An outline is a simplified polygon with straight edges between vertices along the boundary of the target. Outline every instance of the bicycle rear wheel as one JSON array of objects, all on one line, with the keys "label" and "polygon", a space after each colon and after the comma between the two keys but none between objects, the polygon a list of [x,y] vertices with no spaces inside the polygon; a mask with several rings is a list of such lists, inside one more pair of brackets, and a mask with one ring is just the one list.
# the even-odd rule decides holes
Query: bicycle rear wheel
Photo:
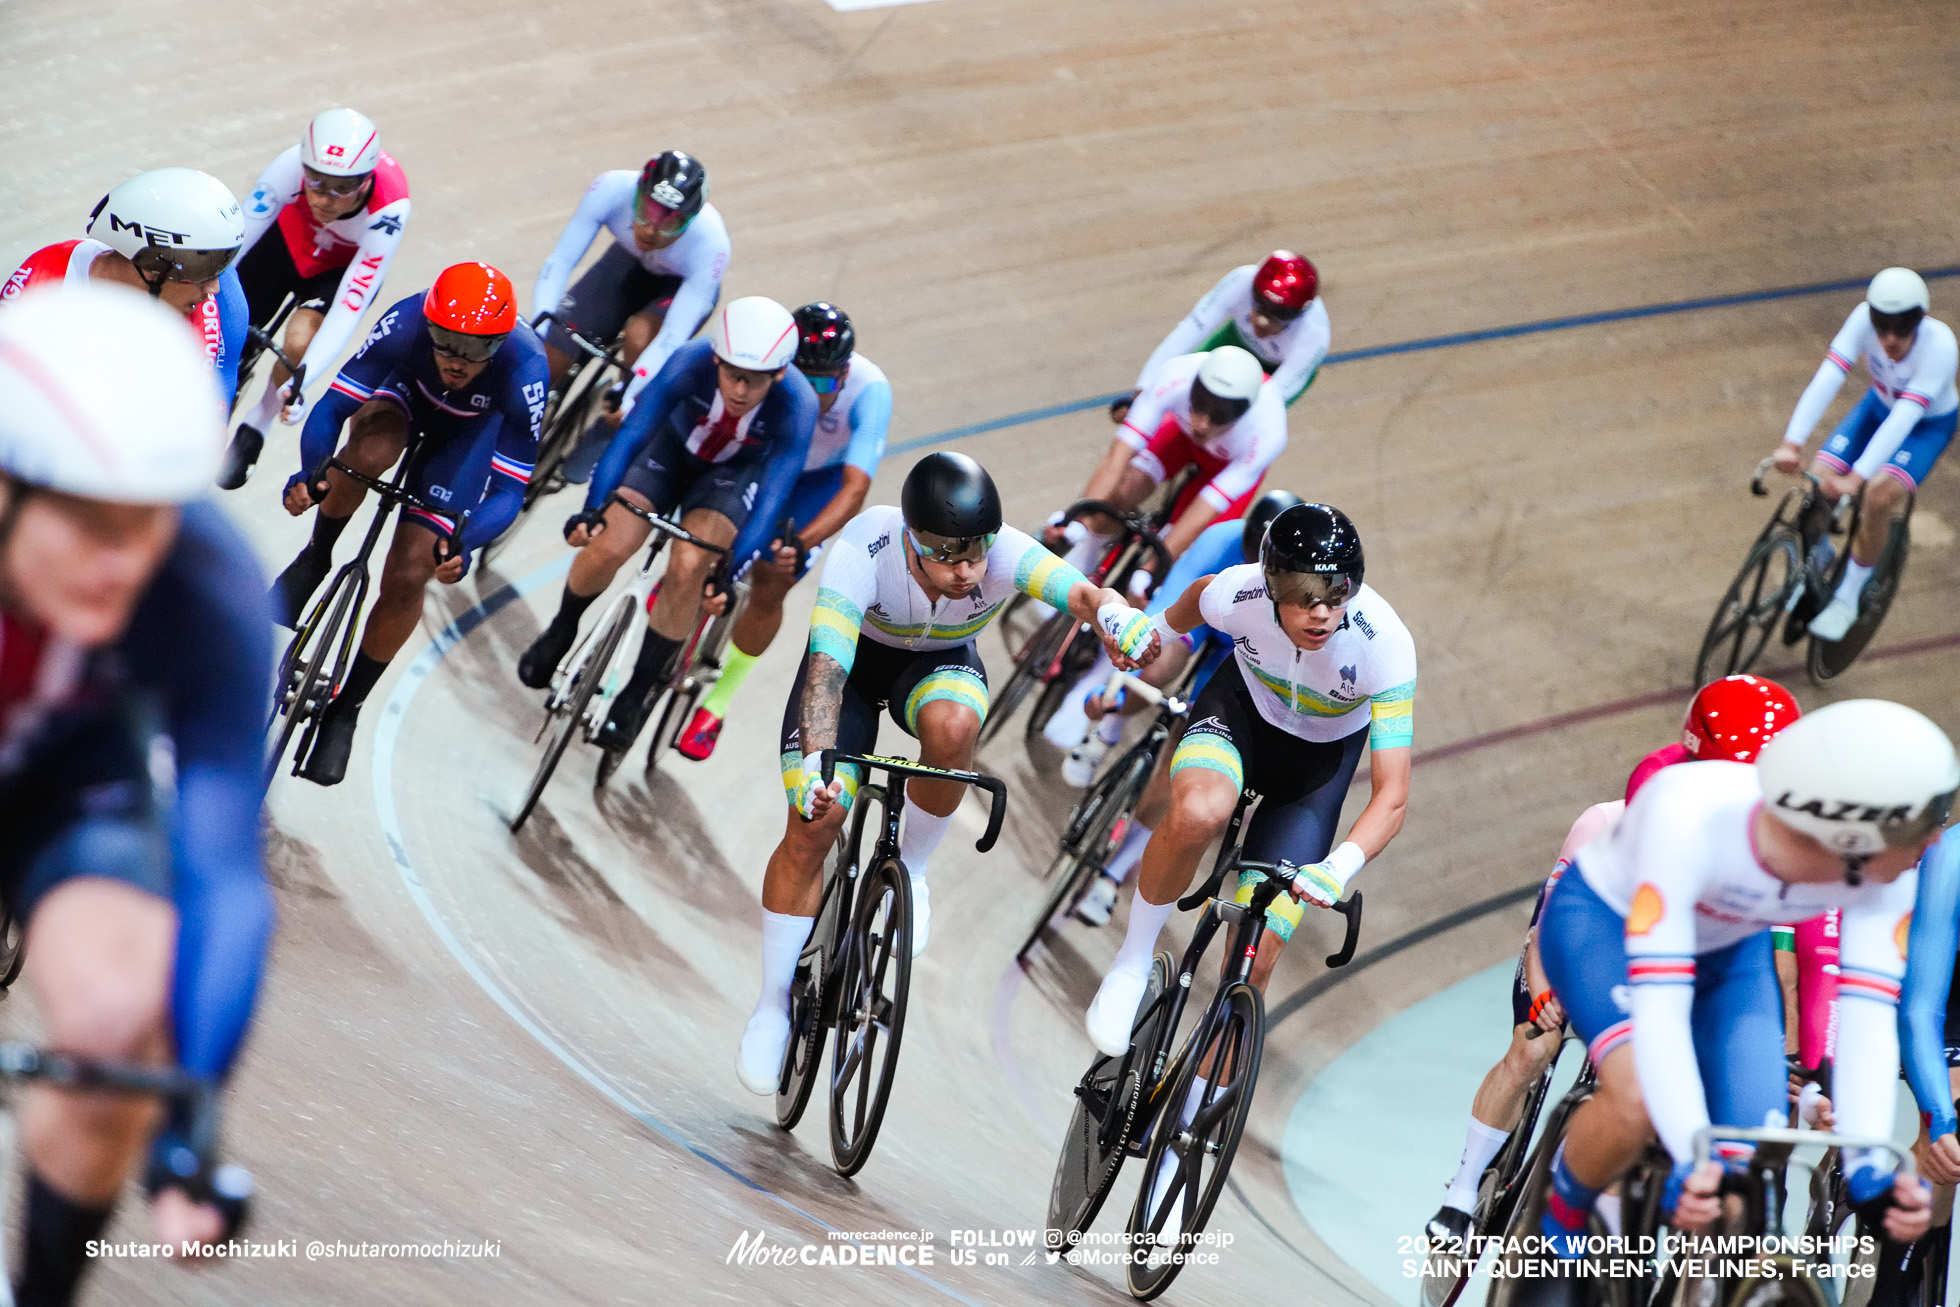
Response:
[{"label": "bicycle rear wheel", "polygon": [[521,829],[536,806],[569,744],[580,732],[587,708],[635,614],[631,607],[615,602],[607,617],[607,625],[603,633],[595,633],[591,653],[575,663],[567,695],[553,714],[559,723],[533,775],[522,804],[509,823],[513,834]]},{"label": "bicycle rear wheel", "polygon": [[824,882],[824,892],[810,939],[800,959],[791,989],[791,1035],[776,1101],[778,1127],[792,1131],[801,1120],[815,1083],[827,1033],[836,1016],[825,1011],[826,989],[834,984],[844,922],[852,917],[852,891],[869,797],[882,804],[882,792],[873,785],[860,790],[850,818],[839,837]]},{"label": "bicycle rear wheel", "polygon": [[359,593],[355,568],[351,564],[342,568],[289,644],[280,664],[273,715],[275,721],[282,712],[286,720],[264,766],[268,782],[277,773],[296,730],[321,712],[332,692],[333,669],[328,664],[350,618],[352,606]]},{"label": "bicycle rear wheel", "polygon": [[1016,953],[1017,960],[1025,958],[1056,918],[1074,907],[1110,854],[1111,836],[1120,818],[1132,813],[1148,781],[1155,759],[1154,753],[1138,749],[1118,767],[1109,769],[1078,805],[1048,875],[1049,885],[1040,909]]},{"label": "bicycle rear wheel", "polygon": [[1099,1054],[1075,1090],[1076,1100],[1051,1185],[1045,1236],[1048,1249],[1063,1250],[1094,1222],[1121,1169],[1136,1128],[1136,1112],[1169,1003],[1163,998],[1174,963],[1167,952],[1156,955],[1128,1053],[1116,1060]]},{"label": "bicycle rear wheel", "polygon": [[[1222,1191],[1250,1109],[1262,1052],[1265,1021],[1261,996],[1246,982],[1234,982],[1214,1002],[1201,1028],[1201,1034],[1165,1098],[1162,1116],[1146,1161],[1145,1176],[1129,1222],[1131,1245],[1138,1255],[1126,1268],[1131,1295],[1147,1302],[1163,1293],[1184,1265],[1168,1254],[1192,1250]],[[1207,1083],[1188,1125],[1176,1125],[1201,1067],[1208,1068]],[[1173,1166],[1160,1193],[1159,1171],[1168,1158]]]},{"label": "bicycle rear wheel", "polygon": [[[1826,642],[1813,637],[1808,646],[1807,669],[1812,680],[1819,684],[1826,683],[1848,669],[1869,643],[1889,610],[1907,559],[1909,540],[1907,518],[1902,516],[1892,524],[1884,556],[1874,570],[1859,601],[1859,616],[1840,641]],[[1852,551],[1847,547],[1832,570],[1829,585],[1833,594]]]},{"label": "bicycle rear wheel", "polygon": [[853,1176],[868,1160],[888,1104],[898,1064],[909,985],[912,933],[909,876],[897,858],[885,858],[861,877],[850,933],[842,949],[837,1038],[833,1048],[830,1129],[834,1167],[841,1176]]},{"label": "bicycle rear wheel", "polygon": [[1779,528],[1756,541],[1719,604],[1705,634],[1696,662],[1695,679],[1697,687],[1726,675],[1745,672],[1755,663],[1791,600],[1802,589],[1804,573],[1801,538],[1787,528]]},{"label": "bicycle rear wheel", "polygon": [[1032,633],[1016,656],[1013,671],[992,704],[979,736],[979,743],[984,745],[997,735],[1004,724],[1038,684],[1045,679],[1049,665],[1078,620],[1070,614],[1062,612],[1052,616]]}]

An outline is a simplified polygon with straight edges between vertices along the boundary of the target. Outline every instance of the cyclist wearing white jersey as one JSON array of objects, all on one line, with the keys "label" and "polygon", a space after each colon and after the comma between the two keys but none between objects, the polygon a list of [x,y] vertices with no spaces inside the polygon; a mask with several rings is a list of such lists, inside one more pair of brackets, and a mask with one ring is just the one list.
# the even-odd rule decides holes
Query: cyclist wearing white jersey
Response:
[{"label": "cyclist wearing white jersey", "polygon": [[1259,265],[1244,265],[1227,272],[1162,341],[1143,366],[1133,394],[1111,406],[1112,419],[1120,422],[1157,369],[1174,357],[1230,344],[1253,354],[1287,406],[1291,406],[1312,383],[1331,346],[1331,325],[1324,304],[1318,297],[1318,272],[1310,261],[1288,250],[1276,250]]},{"label": "cyclist wearing white jersey", "polygon": [[[1782,999],[1772,960],[1771,927],[1841,908],[1840,1030],[1833,1097],[1837,1128],[1852,1136],[1889,1136],[1898,1070],[1897,1007],[1916,883],[1913,866],[1945,821],[1960,775],[1952,744],[1932,721],[1899,704],[1853,699],[1824,707],[1795,721],[1764,745],[1755,763],[1686,762],[1655,773],[1608,832],[1585,845],[1546,900],[1537,936],[1546,974],[1598,1071],[1598,1092],[1578,1111],[1554,1159],[1541,1230],[1563,1254],[1576,1252],[1564,1236],[1581,1236],[1597,1194],[1630,1167],[1656,1133],[1675,1162],[1662,1202],[1683,1229],[1703,1230],[1719,1215],[1720,1161],[1693,1167],[1693,1135],[1711,1122],[1740,1127],[1780,1124],[1787,1110]],[[1926,1231],[1929,1215],[1923,1184],[1895,1173],[1875,1156],[1851,1154],[1844,1161],[1851,1199],[1894,1238],[1907,1243]]]},{"label": "cyclist wearing white jersey", "polygon": [[[716,305],[732,247],[720,212],[707,201],[709,182],[702,164],[683,152],[669,150],[651,159],[637,175],[631,170],[609,170],[594,180],[539,273],[533,296],[533,313],[550,312],[555,320],[544,336],[555,388],[580,352],[563,330],[566,325],[601,344],[620,336],[624,363],[633,371],[619,411],[623,415],[673,352],[692,337]],[[603,227],[615,241],[565,295],[571,274]]]},{"label": "cyclist wearing white jersey", "polygon": [[780,628],[785,596],[807,571],[821,546],[860,512],[884,450],[892,405],[892,390],[881,368],[854,351],[855,331],[846,313],[821,300],[794,311],[799,340],[794,363],[816,392],[820,408],[802,473],[792,487],[782,514],[793,522],[804,551],[800,555],[778,538],[750,573],[751,593],[734,629],[721,677],[677,740],[676,751],[692,760],[711,756],[733,697]]},{"label": "cyclist wearing white jersey", "polygon": [[[988,703],[984,670],[973,640],[1017,591],[1102,625],[1104,646],[1125,669],[1154,657],[1151,623],[1112,590],[1097,587],[1026,534],[1002,524],[999,495],[988,473],[964,454],[928,454],[907,475],[899,507],[875,506],[854,518],[837,537],[825,566],[807,650],[784,714],[781,767],[790,809],[783,838],[769,858],[763,889],[763,987],[741,1042],[737,1065],[742,1084],[760,1095],[777,1092],[790,1030],[789,989],[820,900],[822,868],[861,778],[853,767],[841,766],[827,787],[814,760],[824,748],[862,756],[875,745],[881,710],[919,741],[921,763],[954,770],[968,767]],[[931,924],[926,869],[966,788],[957,782],[913,778],[908,784],[899,840],[913,895],[913,954],[923,951]]]},{"label": "cyclist wearing white jersey", "polygon": [[1960,347],[1950,326],[1927,315],[1929,296],[1924,280],[1910,269],[1895,267],[1882,270],[1869,284],[1866,300],[1851,312],[1798,403],[1774,457],[1778,468],[1793,474],[1801,467],[1802,448],[1855,362],[1862,355],[1873,386],[1835,430],[1813,460],[1812,471],[1832,501],[1865,488],[1864,510],[1843,578],[1831,601],[1809,624],[1810,633],[1829,642],[1842,639],[1858,617],[1860,595],[1887,542],[1891,524],[1951,441],[1960,418],[1960,393],[1956,393],[1956,370],[1960,368]]},{"label": "cyclist wearing white jersey", "polygon": [[[1321,504],[1300,504],[1275,516],[1260,548],[1260,563],[1236,566],[1195,583],[1153,622],[1165,641],[1204,622],[1234,642],[1234,660],[1219,669],[1198,697],[1172,761],[1170,813],[1147,844],[1124,942],[1087,1013],[1087,1029],[1098,1048],[1115,1057],[1126,1051],[1157,939],[1206,848],[1223,830],[1246,787],[1265,796],[1246,833],[1244,855],[1251,860],[1302,865],[1307,894],[1323,906],[1335,902],[1365,863],[1382,852],[1402,826],[1409,785],[1416,660],[1412,636],[1385,600],[1363,582],[1364,558],[1357,532],[1344,513]],[[1251,981],[1261,988],[1303,912],[1300,903],[1283,901],[1271,908]],[[1364,747],[1371,749],[1372,796],[1344,843],[1332,848],[1343,799]],[[1239,902],[1249,901],[1254,885],[1239,887]]]}]

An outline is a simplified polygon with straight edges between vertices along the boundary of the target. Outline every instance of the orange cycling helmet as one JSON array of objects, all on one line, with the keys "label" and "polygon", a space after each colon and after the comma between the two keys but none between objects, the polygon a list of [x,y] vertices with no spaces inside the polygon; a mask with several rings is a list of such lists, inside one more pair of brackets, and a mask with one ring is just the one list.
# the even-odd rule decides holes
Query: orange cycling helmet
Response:
[{"label": "orange cycling helmet", "polygon": [[443,270],[427,293],[422,310],[436,351],[479,363],[489,359],[518,322],[513,285],[502,272],[482,262],[459,263]]},{"label": "orange cycling helmet", "polygon": [[1801,716],[1801,710],[1790,691],[1774,681],[1751,675],[1729,675],[1704,686],[1693,699],[1684,726],[1684,744],[1697,760],[1725,760],[1752,763],[1765,743]]}]

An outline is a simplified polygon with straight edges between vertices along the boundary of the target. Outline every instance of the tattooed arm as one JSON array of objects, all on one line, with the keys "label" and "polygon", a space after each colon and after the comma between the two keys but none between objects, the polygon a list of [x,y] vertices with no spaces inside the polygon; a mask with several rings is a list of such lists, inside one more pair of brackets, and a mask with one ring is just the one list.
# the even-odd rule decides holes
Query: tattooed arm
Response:
[{"label": "tattooed arm", "polygon": [[827,653],[812,651],[800,710],[801,738],[805,758],[814,759],[822,750],[834,747],[837,742],[844,685],[848,676],[848,669]]}]

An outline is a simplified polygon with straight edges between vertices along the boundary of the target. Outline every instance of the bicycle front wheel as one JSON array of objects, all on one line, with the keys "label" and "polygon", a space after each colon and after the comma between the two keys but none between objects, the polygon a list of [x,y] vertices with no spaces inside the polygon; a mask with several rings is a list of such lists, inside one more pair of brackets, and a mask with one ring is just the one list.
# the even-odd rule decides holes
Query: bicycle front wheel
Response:
[{"label": "bicycle front wheel", "polygon": [[778,1126],[792,1131],[802,1118],[815,1083],[829,1026],[835,1021],[834,1009],[826,1011],[825,995],[834,985],[845,920],[851,920],[852,890],[867,810],[883,797],[876,786],[860,790],[853,812],[835,847],[823,884],[823,896],[809,941],[799,961],[791,992],[791,1035],[776,1103]]},{"label": "bicycle front wheel", "polygon": [[276,774],[296,731],[323,710],[333,691],[333,650],[353,617],[352,608],[360,591],[353,566],[343,567],[293,639],[281,661],[274,708],[275,720],[281,712],[286,717],[275,745],[267,757],[265,775],[268,782]]},{"label": "bicycle front wheel", "polygon": [[580,732],[587,708],[635,614],[631,607],[615,603],[607,618],[608,624],[603,634],[594,636],[595,647],[587,654],[574,653],[574,671],[565,697],[551,714],[558,724],[534,773],[522,803],[509,823],[513,834],[521,829],[539,801],[567,747]]},{"label": "bicycle front wheel", "polygon": [[[1887,613],[1896,594],[1908,553],[1909,535],[1906,519],[1902,517],[1892,524],[1884,557],[1875,567],[1859,601],[1859,616],[1841,640],[1832,643],[1812,637],[1808,648],[1807,671],[1814,682],[1824,684],[1848,669],[1872,639]],[[1831,586],[1833,592],[1852,553],[1847,546],[1832,573]]]},{"label": "bicycle front wheel", "polygon": [[1745,672],[1755,663],[1792,598],[1801,592],[1804,571],[1801,540],[1792,530],[1775,530],[1755,543],[1723,597],[1707,629],[1696,661],[1695,682],[1698,687],[1723,676]]},{"label": "bicycle front wheel", "polygon": [[834,1045],[830,1126],[833,1160],[839,1175],[853,1176],[867,1161],[881,1125],[896,1075],[909,987],[912,937],[910,878],[896,858],[886,858],[861,877],[854,919],[842,950],[837,1040]]},{"label": "bicycle front wheel", "polygon": [[[1223,1189],[1250,1110],[1263,1045],[1264,1025],[1263,1003],[1258,992],[1243,981],[1233,983],[1212,1002],[1199,1039],[1172,1084],[1146,1163],[1145,1178],[1130,1218],[1129,1233],[1136,1256],[1127,1266],[1127,1283],[1134,1297],[1147,1302],[1165,1292],[1184,1264],[1172,1254],[1192,1252]],[[1201,1069],[1207,1082],[1186,1124],[1177,1125]]]}]

